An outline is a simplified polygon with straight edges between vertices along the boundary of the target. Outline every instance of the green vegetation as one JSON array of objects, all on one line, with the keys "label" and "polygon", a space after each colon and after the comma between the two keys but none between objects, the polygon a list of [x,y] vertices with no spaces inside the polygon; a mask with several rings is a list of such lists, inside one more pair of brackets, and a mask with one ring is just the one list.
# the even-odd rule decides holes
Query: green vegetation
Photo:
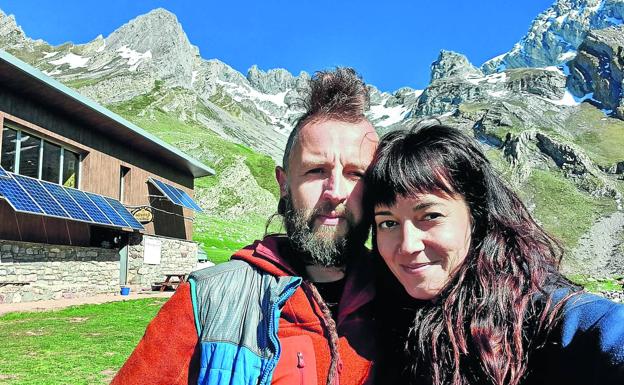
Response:
[{"label": "green vegetation", "polygon": [[618,119],[608,117],[600,110],[588,103],[582,103],[577,112],[571,116],[566,122],[566,129],[574,135],[574,142],[585,150],[592,161],[600,165],[608,167],[620,161],[624,161],[624,122]]},{"label": "green vegetation", "polygon": [[586,290],[592,292],[597,293],[605,291],[622,291],[624,288],[621,282],[621,279],[613,278],[597,279],[584,275],[578,274],[568,276],[569,279],[578,284],[583,286]]},{"label": "green vegetation", "polygon": [[526,185],[519,192],[525,199],[535,204],[534,214],[544,227],[561,240],[568,249],[573,248],[582,234],[586,232],[597,219],[616,210],[616,205],[613,199],[592,197],[579,191],[572,181],[568,180],[557,171],[546,171],[537,169],[532,171]]},{"label": "green vegetation", "polygon": [[3,344],[0,354],[0,383],[7,385],[57,385],[61,384],[82,385],[108,384],[130,354],[142,336],[146,326],[159,310],[165,300],[160,298],[114,302],[98,305],[87,305],[69,308],[63,310],[28,313],[11,313],[0,317],[0,338]]}]

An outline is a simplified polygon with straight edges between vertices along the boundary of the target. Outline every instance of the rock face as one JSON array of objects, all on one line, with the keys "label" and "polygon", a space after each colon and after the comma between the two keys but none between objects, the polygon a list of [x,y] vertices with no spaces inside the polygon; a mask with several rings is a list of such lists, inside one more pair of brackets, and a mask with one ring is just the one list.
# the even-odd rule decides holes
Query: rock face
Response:
[{"label": "rock face", "polygon": [[174,14],[166,10],[159,8],[132,20],[112,33],[106,39],[107,49],[118,53],[123,59],[127,59],[128,65],[136,70],[140,66],[146,66],[154,78],[162,80],[170,86],[188,87],[191,83],[194,64],[199,55],[197,47],[191,45],[186,35]]},{"label": "rock face", "polygon": [[485,62],[481,68],[484,73],[491,73],[503,70],[507,68],[541,67],[562,65],[575,56],[577,48],[587,35],[590,30],[599,29],[622,24],[624,20],[624,2],[620,0],[558,0],[555,4],[542,13],[535,19],[526,35],[507,53]]},{"label": "rock face", "polygon": [[624,95],[623,91],[624,77],[624,25],[601,30],[591,31],[580,46],[576,58],[569,63],[570,75],[568,79],[568,84],[572,93],[579,97],[592,93],[592,98],[601,103],[604,109],[611,110],[620,118],[624,120]]},{"label": "rock face", "polygon": [[471,78],[478,78],[483,77],[483,73],[471,64],[465,56],[451,51],[442,50],[439,55],[438,59],[432,64],[431,75],[431,82],[439,79],[450,78],[462,78],[466,79]]},{"label": "rock face", "polygon": [[296,78],[285,69],[272,69],[266,72],[262,71],[255,65],[248,70],[247,79],[252,86],[263,93],[270,94],[275,94],[288,91],[296,86]]}]

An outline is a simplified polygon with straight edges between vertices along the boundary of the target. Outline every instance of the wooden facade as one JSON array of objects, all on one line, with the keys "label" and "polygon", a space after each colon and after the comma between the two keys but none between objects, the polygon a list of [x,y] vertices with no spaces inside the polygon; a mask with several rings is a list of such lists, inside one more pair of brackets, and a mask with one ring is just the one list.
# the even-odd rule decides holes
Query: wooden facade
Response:
[{"label": "wooden facade", "polygon": [[[79,189],[107,196],[119,200],[128,207],[149,206],[153,208],[154,220],[144,226],[147,234],[191,240],[193,211],[173,204],[165,199],[156,197],[161,194],[147,179],[152,177],[184,190],[192,197],[194,180],[198,175],[197,168],[185,167],[191,161],[204,167],[202,175],[210,175],[210,169],[195,160],[183,156],[171,149],[130,127],[124,132],[123,120],[97,114],[71,97],[59,95],[67,100],[59,100],[55,96],[54,87],[46,87],[31,76],[24,82],[18,83],[5,71],[11,67],[0,61],[0,127],[17,127],[22,131],[69,149],[80,155]],[[93,231],[106,231],[106,229],[95,229],[94,225],[54,218],[48,218],[14,212],[5,200],[0,200],[0,239],[61,244],[84,245],[94,238]],[[16,77],[24,75],[16,71]]]}]

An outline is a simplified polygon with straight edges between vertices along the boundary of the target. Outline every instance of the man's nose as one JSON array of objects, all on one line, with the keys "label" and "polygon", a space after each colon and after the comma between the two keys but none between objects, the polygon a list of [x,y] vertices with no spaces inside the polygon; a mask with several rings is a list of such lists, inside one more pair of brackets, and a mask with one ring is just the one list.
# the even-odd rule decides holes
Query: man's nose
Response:
[{"label": "man's nose", "polygon": [[349,189],[349,183],[341,173],[333,172],[331,176],[326,181],[325,187],[323,193],[323,198],[329,201],[335,205],[339,204],[346,200],[350,192]]},{"label": "man's nose", "polygon": [[403,224],[401,234],[402,237],[400,245],[400,253],[410,255],[421,251],[425,248],[423,240],[425,235],[424,232],[409,221],[408,221]]}]

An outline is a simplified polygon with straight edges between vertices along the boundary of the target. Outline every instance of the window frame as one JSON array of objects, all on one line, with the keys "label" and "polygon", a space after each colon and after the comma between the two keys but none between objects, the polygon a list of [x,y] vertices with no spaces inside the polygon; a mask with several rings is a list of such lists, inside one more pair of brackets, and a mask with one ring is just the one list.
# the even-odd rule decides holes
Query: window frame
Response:
[{"label": "window frame", "polygon": [[80,151],[76,151],[64,144],[60,142],[46,138],[32,130],[26,129],[20,125],[4,119],[2,123],[2,129],[7,128],[17,132],[16,139],[14,160],[15,164],[13,173],[20,175],[20,166],[21,146],[22,132],[23,132],[32,137],[39,139],[39,154],[37,179],[42,181],[43,171],[43,160],[44,142],[46,142],[61,147],[59,162],[59,179],[55,182],[51,182],[62,185],[64,160],[65,150],[77,155],[78,161],[76,174],[78,179],[78,183],[74,188],[79,189],[82,182],[82,167],[83,155]]}]

